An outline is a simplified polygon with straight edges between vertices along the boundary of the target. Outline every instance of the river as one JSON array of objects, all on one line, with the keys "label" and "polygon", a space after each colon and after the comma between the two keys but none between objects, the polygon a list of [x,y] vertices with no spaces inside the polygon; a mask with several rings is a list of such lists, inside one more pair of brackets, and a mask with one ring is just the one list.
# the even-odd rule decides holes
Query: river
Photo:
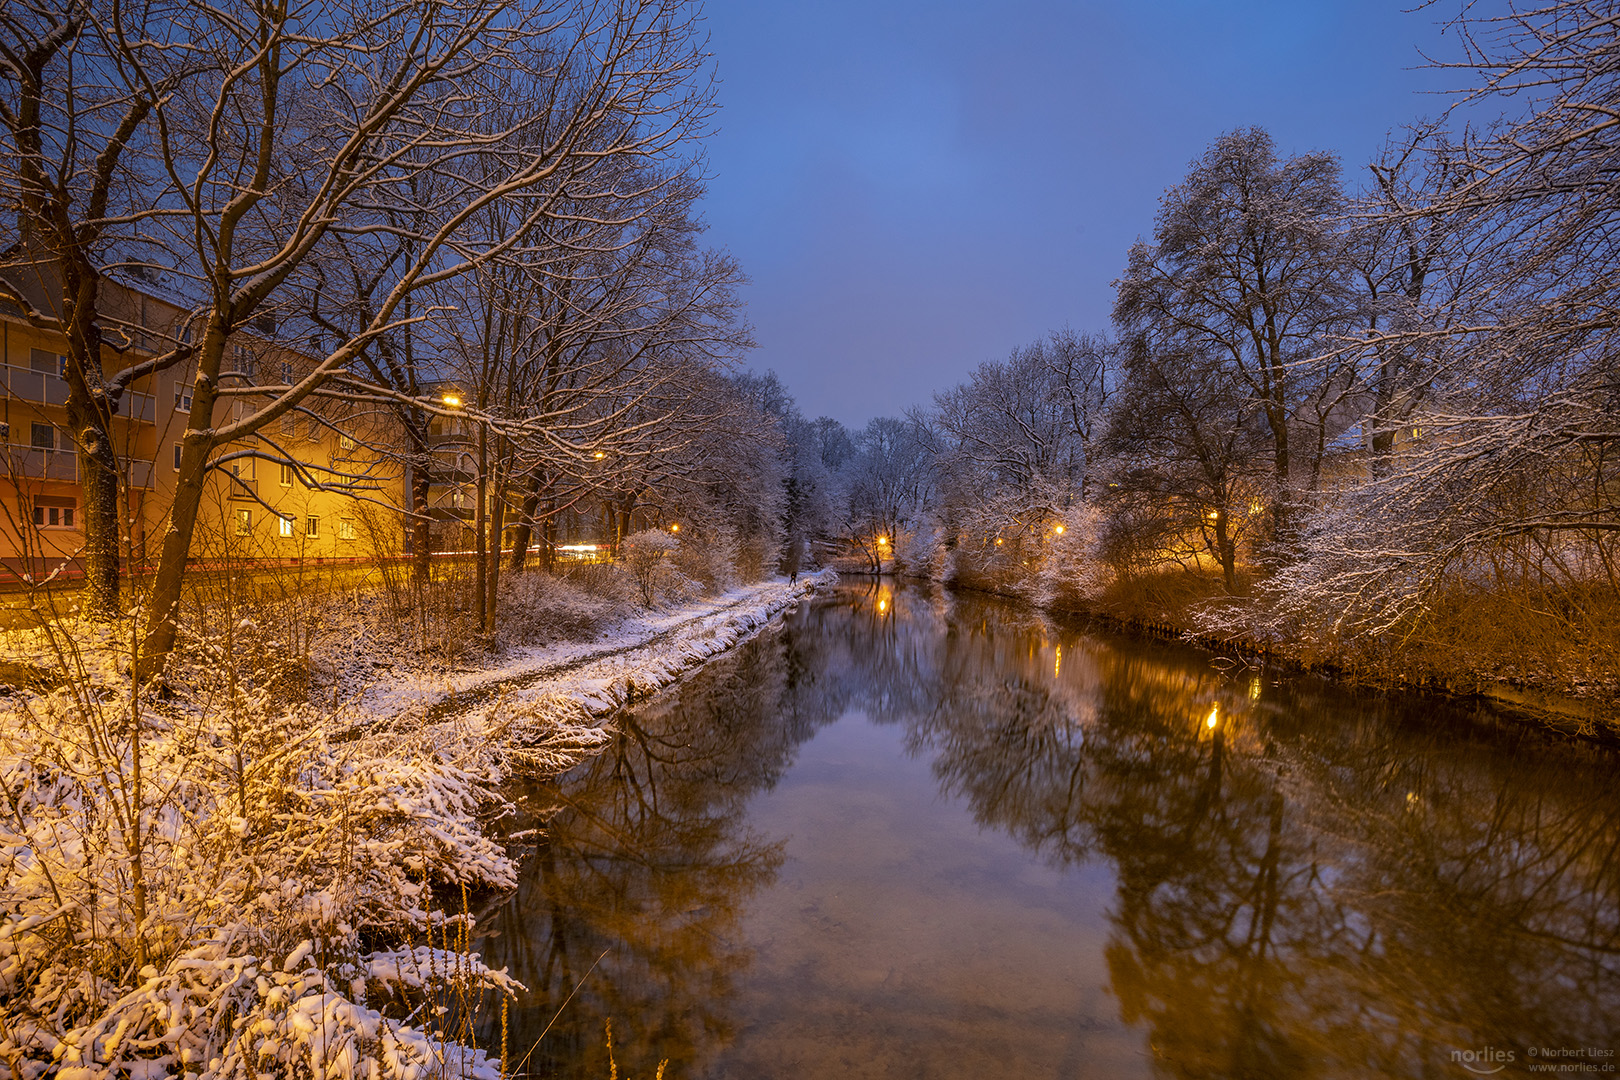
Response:
[{"label": "river", "polygon": [[[1620,792],[1616,755],[1509,721],[1474,705],[1364,693],[1215,660],[1195,650],[1087,629],[998,601],[885,583],[842,585],[800,605],[779,624],[626,716],[611,748],[555,781],[513,789],[522,824],[545,824],[544,840],[526,851],[519,889],[481,919],[474,948],[528,986],[509,1013],[509,1057],[534,1076],[608,1078],[607,1021],[619,1078],[685,1077],[1428,1077],[1526,1074],[1550,1052],[1612,1073],[1620,1050]],[[499,1024],[485,1011],[483,1045],[499,1047]]]}]

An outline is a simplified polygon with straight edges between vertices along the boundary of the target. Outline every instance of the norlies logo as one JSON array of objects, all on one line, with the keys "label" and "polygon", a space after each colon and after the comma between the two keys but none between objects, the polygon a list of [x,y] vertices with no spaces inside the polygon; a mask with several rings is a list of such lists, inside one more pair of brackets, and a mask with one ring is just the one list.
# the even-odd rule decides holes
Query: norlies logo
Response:
[{"label": "norlies logo", "polygon": [[1488,1075],[1500,1072],[1517,1057],[1513,1050],[1503,1050],[1488,1046],[1481,1049],[1451,1050],[1451,1060],[1469,1071],[1482,1075]]}]

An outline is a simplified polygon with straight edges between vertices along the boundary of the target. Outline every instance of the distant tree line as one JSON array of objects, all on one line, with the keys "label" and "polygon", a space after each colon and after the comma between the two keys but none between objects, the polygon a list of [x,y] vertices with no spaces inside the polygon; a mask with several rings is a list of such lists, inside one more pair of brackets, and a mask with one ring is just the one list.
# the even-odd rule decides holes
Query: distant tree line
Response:
[{"label": "distant tree line", "polygon": [[927,406],[850,433],[831,421],[784,420],[792,462],[790,530],[821,531],[867,562],[1040,600],[1279,644],[1310,657],[1387,668],[1413,663],[1439,678],[1461,671],[1580,684],[1615,679],[1620,641],[1620,254],[1611,237],[1620,216],[1620,47],[1612,31],[1620,6],[1572,2],[1457,24],[1478,82],[1443,117],[1399,132],[1351,183],[1332,154],[1282,155],[1266,131],[1243,128],[1218,138],[1163,197],[1153,233],[1129,251],[1108,335],[1062,331],[985,365]]}]

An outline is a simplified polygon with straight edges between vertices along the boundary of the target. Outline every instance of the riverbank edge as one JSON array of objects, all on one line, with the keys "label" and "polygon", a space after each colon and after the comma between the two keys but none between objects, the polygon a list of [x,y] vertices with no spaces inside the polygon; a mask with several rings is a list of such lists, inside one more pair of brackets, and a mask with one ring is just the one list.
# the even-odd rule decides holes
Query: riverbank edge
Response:
[{"label": "riverbank edge", "polygon": [[[491,685],[540,658],[533,653],[497,660],[483,673],[469,672],[460,705],[470,690],[495,691],[466,713],[440,718],[427,711],[350,716],[357,743],[381,752],[360,765],[359,789],[392,814],[389,844],[348,840],[356,847],[390,849],[379,858],[407,879],[422,875],[399,831],[415,818],[431,844],[461,850],[439,860],[451,873],[434,879],[451,885],[442,908],[424,900],[429,935],[358,937],[355,929],[377,912],[364,900],[343,914],[342,934],[355,937],[358,954],[343,944],[321,948],[299,919],[330,920],[329,901],[340,891],[317,870],[290,891],[280,887],[262,893],[304,942],[266,952],[255,942],[250,955],[230,952],[241,942],[212,921],[166,943],[167,960],[147,966],[96,1007],[70,1017],[8,1014],[8,1029],[0,1032],[0,1057],[22,1076],[90,1074],[104,1065],[171,1065],[199,1010],[208,1011],[208,1032],[225,994],[240,1012],[221,1045],[241,1056],[233,1039],[269,1038],[284,1060],[319,1070],[323,1045],[343,1046],[397,1078],[411,1076],[411,1061],[435,1061],[472,1080],[501,1080],[503,1061],[418,1017],[392,1018],[370,1006],[355,985],[374,979],[430,997],[518,989],[503,972],[490,969],[452,931],[458,887],[464,912],[474,896],[502,893],[514,883],[520,857],[500,834],[504,781],[518,772],[549,777],[586,759],[610,743],[612,716],[746,642],[837,577],[829,573],[756,583],[616,629],[609,644],[569,642],[588,651],[554,667],[529,670],[526,685],[510,693]],[[309,781],[328,792],[319,773],[349,753],[316,727],[310,735]],[[408,787],[376,788],[390,765],[418,780],[437,767],[448,799]],[[54,924],[54,918],[10,919],[5,929],[8,948]],[[164,1026],[148,1042],[123,1048],[120,1038],[127,1029],[143,1033],[159,1012]],[[486,768],[456,760],[458,752],[481,745]],[[425,769],[408,751],[412,744],[438,761]],[[324,898],[310,916],[305,897]],[[581,716],[594,720],[593,730],[575,726]],[[306,812],[288,815],[303,822],[318,816]],[[442,949],[431,927],[443,928]],[[403,891],[402,909],[416,903]]]},{"label": "riverbank edge", "polygon": [[[1596,699],[1539,687],[1514,685],[1471,671],[1477,685],[1468,690],[1434,680],[1376,676],[1352,667],[1322,662],[1313,663],[1287,651],[1245,638],[1225,638],[1172,622],[1144,619],[1092,609],[1041,604],[1017,593],[960,584],[923,575],[888,573],[882,575],[956,591],[997,597],[1051,615],[1083,620],[1117,632],[1191,646],[1216,655],[1247,662],[1256,661],[1281,673],[1321,678],[1348,689],[1377,692],[1397,691],[1424,695],[1449,702],[1485,705],[1511,720],[1545,728],[1567,737],[1611,748],[1620,748],[1620,701]],[[874,576],[855,571],[852,576]]]}]

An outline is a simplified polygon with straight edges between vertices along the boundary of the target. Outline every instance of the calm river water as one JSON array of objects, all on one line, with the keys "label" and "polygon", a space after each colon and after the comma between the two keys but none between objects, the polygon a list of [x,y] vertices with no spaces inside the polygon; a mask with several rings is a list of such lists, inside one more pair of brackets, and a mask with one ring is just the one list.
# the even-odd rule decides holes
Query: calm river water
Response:
[{"label": "calm river water", "polygon": [[607,1020],[621,1079],[703,1077],[1433,1077],[1526,1074],[1552,1050],[1577,1051],[1604,1073],[1620,1070],[1620,790],[1616,758],[1460,707],[1367,695],[1237,667],[1223,671],[1204,653],[1061,625],[1006,603],[887,585],[840,586],[628,717],[613,747],[555,782],[519,792],[527,815],[547,823],[547,839],[525,855],[519,890],[483,920],[476,948],[530,987],[510,1013],[513,1062],[552,1024],[525,1066],[535,1076],[608,1078]]}]

